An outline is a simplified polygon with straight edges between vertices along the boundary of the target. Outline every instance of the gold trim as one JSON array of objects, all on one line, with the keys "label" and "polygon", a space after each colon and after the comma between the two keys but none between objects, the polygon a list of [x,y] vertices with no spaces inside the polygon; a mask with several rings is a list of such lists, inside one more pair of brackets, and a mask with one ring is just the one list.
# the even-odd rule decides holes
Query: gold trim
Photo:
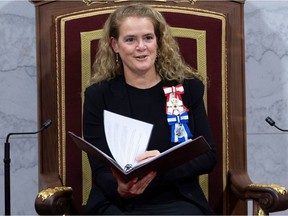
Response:
[{"label": "gold trim", "polygon": [[53,187],[55,188],[50,188],[43,190],[40,192],[39,192],[37,197],[42,199],[42,201],[44,201],[55,194],[55,193],[63,191],[73,191],[71,187]]},{"label": "gold trim", "polygon": [[[62,29],[64,33],[63,37],[61,37],[61,83],[62,95],[61,93],[62,99],[62,114],[60,118],[62,118],[62,143],[64,143],[65,145],[62,145],[62,155],[63,171],[62,175],[63,179],[63,184],[66,185],[66,121],[66,116],[65,109],[66,111],[65,96],[66,87],[65,84],[65,51],[64,53],[65,47],[65,32],[64,27],[65,29],[65,24],[61,19],[61,29]],[[65,173],[64,171],[65,169]]]},{"label": "gold trim", "polygon": [[[202,30],[198,30],[185,28],[171,27],[171,32],[174,37],[185,38],[195,39],[197,44],[197,72],[203,77],[203,81],[206,87],[207,83],[207,66],[206,61],[207,63],[206,48],[206,31]],[[205,91],[204,99],[206,107],[207,107],[207,92]]]},{"label": "gold trim", "polygon": [[259,207],[259,210],[257,214],[259,216],[265,216],[266,214],[261,207],[260,209]]},{"label": "gold trim", "polygon": [[89,161],[88,158],[88,156],[86,152],[82,151],[82,181],[83,185],[82,190],[82,205],[86,205],[87,201],[89,197],[90,191],[92,187],[92,174]]},{"label": "gold trim", "polygon": [[71,20],[84,18],[98,15],[109,14],[113,12],[116,8],[116,6],[112,6],[108,7],[94,9],[81,11],[68,13],[69,14],[64,14],[57,17],[55,18],[57,19],[61,19],[61,21],[63,20],[64,22],[71,21]]},{"label": "gold trim", "polygon": [[[63,33],[64,35],[60,34],[60,42],[61,48],[60,46],[61,63],[59,63],[59,58],[58,60],[59,50],[58,44],[59,40],[58,31],[58,26],[57,24],[58,20],[56,17],[55,21],[56,31],[56,71],[57,93],[56,95],[57,99],[57,116],[58,114],[57,123],[57,127],[58,145],[57,143],[58,149],[58,165],[59,173],[62,179],[64,186],[66,183],[66,176],[64,170],[66,170],[65,161],[65,154],[66,156],[65,147],[66,143],[65,142],[65,135],[63,132],[63,128],[61,130],[61,126],[64,127],[65,129],[65,124],[63,120],[64,119],[65,121],[65,103],[63,102],[65,97],[64,93],[65,91],[65,86],[63,80],[65,77],[62,72],[64,70],[62,67],[65,67],[63,57],[64,53],[63,52],[63,47],[64,47],[63,43],[65,35],[65,32]],[[60,27],[61,32],[63,32],[62,30],[65,23],[63,24],[61,20]],[[59,64],[60,64],[61,67],[59,68]]]},{"label": "gold trim", "polygon": [[91,6],[92,4],[99,3],[104,3],[102,4],[107,3],[109,2],[107,1],[105,1],[101,0],[103,1],[100,0],[96,2],[97,1],[89,0],[83,0],[81,1],[87,5],[87,6]]},{"label": "gold trim", "polygon": [[[222,67],[222,77],[221,75],[222,81],[222,126],[223,124],[222,133],[223,142],[222,151],[223,175],[222,177],[223,181],[223,191],[227,190],[226,189],[227,183],[227,179],[229,168],[229,136],[228,132],[229,130],[229,126],[228,111],[229,113],[228,104],[228,78],[227,69],[228,71],[227,60],[226,39],[226,18],[222,16],[222,59],[221,57],[222,61],[221,63]],[[224,192],[224,196],[225,204],[227,198],[225,193]]]},{"label": "gold trim", "polygon": [[[68,16],[73,14],[77,14],[79,12],[75,12],[57,16],[55,19],[56,30],[58,30],[58,21],[60,18],[60,44],[61,66],[59,69],[59,65],[58,54],[59,56],[58,44],[59,40],[58,31],[56,31],[56,49],[57,55],[56,60],[57,66],[56,64],[57,84],[57,99],[58,129],[57,127],[58,133],[58,165],[59,173],[62,178],[63,184],[66,185],[66,129],[65,118],[66,120],[65,111],[65,26],[66,22],[75,19],[86,17],[87,14],[80,14],[73,16]],[[90,16],[108,13],[111,13],[113,10],[102,11],[102,8],[98,8],[99,11],[90,13],[88,13]],[[59,86],[61,86],[61,91],[59,87]],[[61,129],[60,124],[62,127]]]},{"label": "gold trim", "polygon": [[[101,28],[100,30],[96,30],[88,32],[82,32],[80,33],[81,43],[81,76],[82,88],[81,90],[82,106],[83,108],[84,98],[84,92],[90,79],[91,69],[92,64],[91,63],[91,41],[96,40],[101,38],[103,30]],[[88,158],[87,154],[84,152],[82,152],[82,180],[83,184],[82,191],[82,205],[85,205],[88,199],[92,184],[92,176]]]},{"label": "gold trim", "polygon": [[[56,50],[57,56],[56,60],[57,88],[57,103],[58,125],[58,165],[59,173],[62,178],[63,184],[66,185],[66,131],[65,118],[66,120],[65,111],[65,26],[66,22],[76,19],[87,17],[87,14],[81,14],[66,17],[64,16],[70,15],[76,13],[71,13],[56,17],[55,20],[56,30],[58,30],[58,21],[60,18],[60,43],[61,67],[59,67],[60,61],[59,63],[58,56],[59,55],[58,44],[59,40],[58,31],[56,31]],[[91,16],[103,14],[112,12],[112,9],[104,11],[99,11],[88,13]],[[85,198],[87,202],[87,195],[83,194],[83,198]],[[84,161],[87,161],[84,154]],[[82,92],[82,99],[83,97],[83,90]],[[83,153],[82,155],[82,162],[83,160]],[[62,128],[59,126],[62,125]],[[82,202],[84,201],[82,198]],[[61,138],[62,135],[62,140]],[[86,177],[81,177],[84,178]]]},{"label": "gold trim", "polygon": [[189,3],[193,5],[198,1],[196,0],[176,0],[172,2],[179,3]]},{"label": "gold trim", "polygon": [[[87,6],[91,6],[93,4],[107,4],[108,2],[109,1],[101,0],[96,1],[94,0],[83,0],[81,1],[87,5]],[[198,1],[196,0],[175,0],[172,2],[179,3],[189,3],[193,5],[194,4]],[[130,0],[115,0],[112,2],[118,3],[122,2],[126,2]],[[153,1],[160,2],[167,2],[167,0],[155,0]]]},{"label": "gold trim", "polygon": [[[56,89],[57,105],[56,103],[57,109],[57,116],[60,116],[60,107],[59,100],[60,102],[59,91],[60,91],[59,86],[59,67],[58,53],[59,55],[58,42],[59,38],[58,37],[58,30],[57,19],[55,19],[55,24],[56,34],[55,38],[56,42],[55,46],[56,46],[55,50],[56,54]],[[61,149],[60,143],[62,142],[59,142],[60,138],[60,121],[58,117],[57,120],[57,138],[58,142],[57,145],[57,149],[58,169],[61,176],[61,173],[62,169],[61,164],[62,164],[60,158],[61,153],[60,149]]]},{"label": "gold trim", "polygon": [[270,188],[274,189],[278,193],[282,195],[286,195],[288,191],[287,188],[284,187],[276,184],[249,184],[248,187],[252,187],[265,188],[269,187]]},{"label": "gold trim", "polygon": [[[223,20],[221,19],[225,19],[225,15],[222,13],[217,12],[203,9],[195,8],[189,8],[181,6],[158,5],[157,5],[149,4],[150,6],[155,8],[156,9],[161,12],[176,12],[185,14],[189,14],[207,17]],[[119,5],[117,6],[113,5],[115,6],[109,6],[100,8],[86,9],[81,11],[73,12],[57,16],[56,19],[60,19],[60,18],[64,19],[68,21],[80,18],[88,17],[103,14],[108,14],[112,12],[117,8],[119,7]]]},{"label": "gold trim", "polygon": [[159,5],[150,5],[159,11],[162,12],[174,12],[185,14],[195,15],[199,16],[215,18],[215,19],[222,20],[223,22],[223,18],[225,21],[225,15],[221,13],[213,11],[203,9],[195,8],[187,8],[180,6]]},{"label": "gold trim", "polygon": [[[206,87],[207,85],[207,65],[206,44],[206,31],[200,30],[191,29],[183,28],[179,28],[171,27],[171,30],[174,37],[187,38],[195,39],[196,40],[197,48],[197,70],[199,74],[203,77],[203,82]],[[199,183],[207,199],[208,199],[209,195],[209,182],[208,178],[209,176],[210,175],[207,174],[199,176]],[[207,109],[207,91],[205,91],[204,96],[204,102]]]},{"label": "gold trim", "polygon": [[[91,70],[92,65],[90,60],[91,58],[90,53],[91,55],[91,41],[100,39],[103,33],[103,30],[101,29],[97,30],[95,30],[87,32],[82,32],[80,33],[81,41],[81,59],[82,69],[81,67],[82,75],[82,98],[84,98],[84,92],[86,88],[89,83],[90,78]],[[84,102],[82,99],[82,106]],[[86,75],[89,74],[89,76]],[[83,75],[84,73],[84,77]]]},{"label": "gold trim", "polygon": [[60,52],[61,58],[61,68],[60,72],[61,80],[60,79],[61,85],[61,90],[60,94],[61,100],[60,99],[61,107],[61,115],[58,116],[59,119],[61,119],[62,125],[61,124],[62,130],[62,131],[58,133],[62,135],[62,141],[60,141],[60,146],[62,142],[62,153],[60,157],[62,156],[62,165],[63,163],[62,172],[59,173],[62,175],[62,180],[64,185],[66,185],[66,123],[65,118],[66,120],[66,116],[65,109],[66,111],[65,100],[65,20],[61,20],[60,24],[61,28],[61,35],[60,40],[61,54]]}]

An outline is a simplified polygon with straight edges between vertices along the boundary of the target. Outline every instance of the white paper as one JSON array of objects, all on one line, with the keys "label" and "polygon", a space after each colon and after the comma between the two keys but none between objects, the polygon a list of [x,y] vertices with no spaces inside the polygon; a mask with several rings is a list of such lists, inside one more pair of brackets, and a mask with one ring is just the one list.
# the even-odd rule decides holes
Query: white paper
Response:
[{"label": "white paper", "polygon": [[137,120],[124,116],[105,110],[104,111],[104,126],[106,138],[109,148],[114,158],[121,167],[125,170],[125,166],[130,163],[133,167],[136,163],[135,158],[139,155],[146,151],[151,134],[153,125],[142,121]]}]

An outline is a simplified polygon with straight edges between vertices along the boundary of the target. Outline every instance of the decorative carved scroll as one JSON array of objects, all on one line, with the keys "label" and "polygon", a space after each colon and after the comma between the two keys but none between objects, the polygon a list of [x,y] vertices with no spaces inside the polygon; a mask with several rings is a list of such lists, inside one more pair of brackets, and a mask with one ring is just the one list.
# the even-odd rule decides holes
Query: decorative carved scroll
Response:
[{"label": "decorative carved scroll", "polygon": [[[103,4],[108,3],[108,1],[102,0],[82,0],[84,4],[85,3],[87,6],[91,6],[93,4],[98,3]],[[187,3],[194,4],[198,1],[196,0],[175,0],[172,2],[179,3]],[[122,2],[129,1],[127,0],[113,0],[113,2],[117,3]],[[167,2],[167,0],[154,0],[157,2]]]}]

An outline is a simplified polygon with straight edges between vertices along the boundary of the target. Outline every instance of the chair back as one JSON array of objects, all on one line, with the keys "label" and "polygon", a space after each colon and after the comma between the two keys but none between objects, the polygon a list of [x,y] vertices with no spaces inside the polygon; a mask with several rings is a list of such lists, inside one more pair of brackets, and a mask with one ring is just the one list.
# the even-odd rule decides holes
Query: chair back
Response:
[{"label": "chair back", "polygon": [[[230,214],[235,213],[246,214],[247,208],[246,202],[236,199],[231,192],[227,178],[229,169],[246,169],[245,86],[243,27],[243,1],[216,1],[143,1],[143,3],[151,5],[162,13],[171,27],[173,35],[177,38],[183,58],[203,76],[206,88],[205,95],[205,103],[217,150],[217,165],[211,174],[200,176],[199,181],[210,204],[217,214]],[[82,135],[83,94],[91,76],[91,67],[93,63],[99,39],[102,34],[102,27],[109,14],[117,8],[130,1],[85,1],[79,2],[72,2],[55,1],[43,3],[38,5],[43,17],[38,21],[40,38],[38,42],[42,48],[38,53],[39,65],[38,71],[39,83],[39,120],[50,119],[55,123],[52,129],[40,135],[40,173],[58,172],[64,185],[72,188],[76,207],[81,213],[86,203],[91,186],[91,172],[86,153],[79,150],[68,135],[66,131],[71,131],[78,135]]]}]

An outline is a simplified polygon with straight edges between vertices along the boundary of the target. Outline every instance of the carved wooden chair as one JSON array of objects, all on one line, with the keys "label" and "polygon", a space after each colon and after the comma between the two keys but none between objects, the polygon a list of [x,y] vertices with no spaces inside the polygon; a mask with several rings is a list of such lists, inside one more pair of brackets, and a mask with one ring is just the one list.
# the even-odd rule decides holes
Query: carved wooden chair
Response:
[{"label": "carved wooden chair", "polygon": [[[163,13],[180,45],[181,52],[186,61],[199,71],[203,76],[208,78],[205,82],[206,86],[205,101],[208,114],[217,147],[217,157],[218,163],[214,171],[208,175],[201,176],[199,180],[211,205],[217,214],[247,214],[247,200],[252,200],[254,204],[253,214],[265,214],[286,209],[288,197],[287,189],[278,185],[268,184],[256,184],[251,181],[247,173],[246,159],[245,72],[243,18],[244,1],[190,1],[181,0],[169,1],[141,1],[150,5]],[[83,92],[90,77],[91,65],[95,55],[98,40],[101,36],[102,26],[108,15],[116,8],[129,2],[124,0],[119,1],[99,1],[87,0],[79,1],[35,0],[37,29],[37,47],[39,111],[39,123],[49,118],[54,122],[50,129],[39,136],[39,193],[35,200],[36,211],[40,214],[81,214],[85,205],[91,186],[91,175],[86,153],[80,151],[67,135],[67,131],[72,131],[77,134],[82,134],[82,114]]]}]

